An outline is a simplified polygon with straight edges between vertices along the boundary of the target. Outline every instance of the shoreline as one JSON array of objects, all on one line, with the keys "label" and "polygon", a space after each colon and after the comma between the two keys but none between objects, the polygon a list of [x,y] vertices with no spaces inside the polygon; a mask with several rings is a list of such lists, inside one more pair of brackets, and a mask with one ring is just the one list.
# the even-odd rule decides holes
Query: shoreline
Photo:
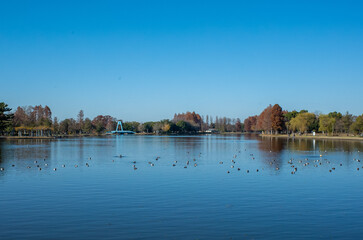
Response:
[{"label": "shoreline", "polygon": [[363,137],[355,136],[333,136],[315,135],[316,136],[310,135],[297,135],[293,136],[285,134],[259,134],[259,136],[264,137],[284,138],[297,139],[320,139],[339,140],[348,140],[363,141]]},{"label": "shoreline", "polygon": [[[84,135],[68,135],[48,136],[0,136],[0,139],[53,139],[70,138],[91,137],[109,136],[113,136],[115,135],[107,134],[99,134],[101,135],[93,134],[86,134]],[[228,135],[245,134],[241,132],[227,132],[229,133],[223,132],[225,133],[195,133],[175,134],[165,134],[147,133],[143,133],[127,134],[125,135],[145,136],[187,136],[208,135]]]}]

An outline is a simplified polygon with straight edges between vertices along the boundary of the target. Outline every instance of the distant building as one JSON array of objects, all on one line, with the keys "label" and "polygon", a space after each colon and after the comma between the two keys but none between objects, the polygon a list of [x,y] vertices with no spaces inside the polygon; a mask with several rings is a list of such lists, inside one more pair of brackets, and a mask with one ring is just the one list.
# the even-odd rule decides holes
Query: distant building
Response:
[{"label": "distant building", "polygon": [[209,129],[204,132],[206,133],[216,133],[219,131],[215,129]]}]

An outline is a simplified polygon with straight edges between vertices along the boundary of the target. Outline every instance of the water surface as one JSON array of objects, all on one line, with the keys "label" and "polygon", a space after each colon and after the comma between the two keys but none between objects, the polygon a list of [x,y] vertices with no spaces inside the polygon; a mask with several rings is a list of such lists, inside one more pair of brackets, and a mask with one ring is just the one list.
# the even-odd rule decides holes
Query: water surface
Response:
[{"label": "water surface", "polygon": [[75,138],[51,140],[0,140],[0,167],[5,168],[0,173],[0,239],[312,239],[359,239],[363,234],[363,164],[362,159],[363,141],[353,141],[262,138],[254,136],[234,135],[211,135],[207,136],[122,136]]}]

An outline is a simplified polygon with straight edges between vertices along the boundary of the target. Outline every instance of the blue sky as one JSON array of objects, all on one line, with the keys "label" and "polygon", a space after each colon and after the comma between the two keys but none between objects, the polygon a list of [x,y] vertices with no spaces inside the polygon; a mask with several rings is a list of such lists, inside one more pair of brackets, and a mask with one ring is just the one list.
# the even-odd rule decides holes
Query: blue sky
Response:
[{"label": "blue sky", "polygon": [[4,101],[12,107],[41,104],[50,106],[54,115],[61,119],[75,117],[80,109],[84,110],[86,116],[93,118],[98,114],[106,114],[129,121],[133,120],[142,121],[172,118],[175,112],[196,111],[203,115],[238,117],[242,119],[250,115],[258,114],[269,104],[279,103],[285,110],[306,109],[313,112],[348,111],[354,114],[363,114],[363,3],[359,1],[17,1],[0,1],[0,76],[1,90],[0,101]]}]

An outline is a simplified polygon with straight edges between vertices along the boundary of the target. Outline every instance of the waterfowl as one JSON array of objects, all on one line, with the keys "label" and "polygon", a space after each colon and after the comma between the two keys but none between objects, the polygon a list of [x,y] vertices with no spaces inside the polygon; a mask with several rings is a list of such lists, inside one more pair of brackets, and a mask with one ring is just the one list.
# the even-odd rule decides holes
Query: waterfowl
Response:
[{"label": "waterfowl", "polygon": [[219,164],[223,164],[222,160],[220,163],[219,161]]},{"label": "waterfowl", "polygon": [[52,169],[55,171],[58,169],[56,168]]},{"label": "waterfowl", "polygon": [[77,166],[79,165],[75,165],[75,168],[79,167]]}]

